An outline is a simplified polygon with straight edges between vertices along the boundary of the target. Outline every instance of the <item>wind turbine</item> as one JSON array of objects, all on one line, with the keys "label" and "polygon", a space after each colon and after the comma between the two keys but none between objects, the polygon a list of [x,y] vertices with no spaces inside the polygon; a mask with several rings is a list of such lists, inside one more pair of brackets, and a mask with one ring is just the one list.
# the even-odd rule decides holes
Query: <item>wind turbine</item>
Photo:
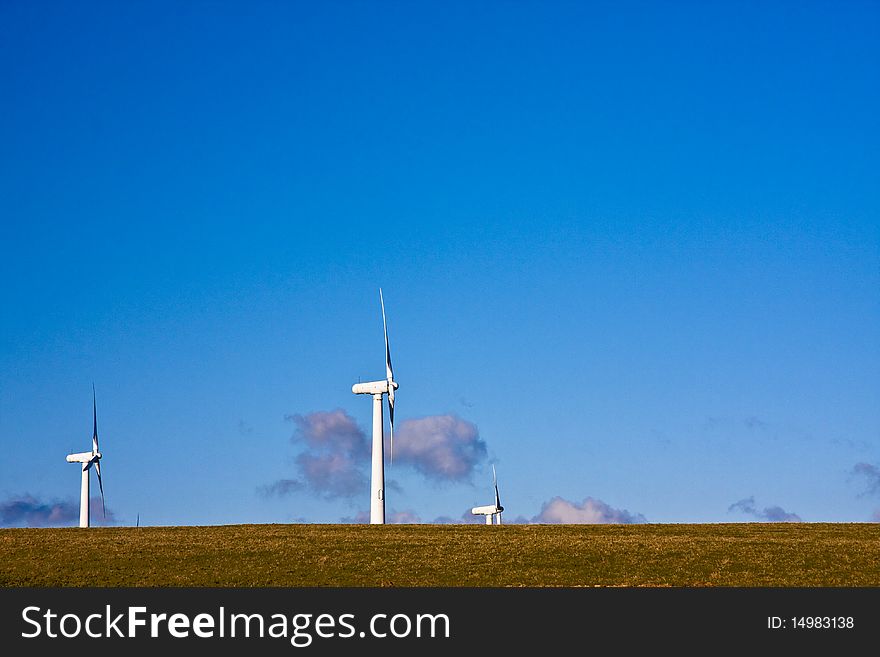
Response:
[{"label": "wind turbine", "polygon": [[[471,513],[474,515],[484,515],[486,518],[486,524],[489,525],[495,524],[502,525],[501,515],[504,509],[501,505],[494,463],[493,466],[493,483],[495,495],[495,504],[472,508]],[[497,523],[493,522],[497,517]]]},{"label": "wind turbine", "polygon": [[383,296],[380,288],[380,301],[382,312],[385,346],[386,376],[385,380],[354,384],[351,391],[355,394],[368,394],[373,396],[371,483],[370,524],[385,524],[384,469],[384,440],[383,395],[387,394],[388,400],[390,427],[390,450],[393,464],[394,391],[400,386],[394,381],[390,352]]},{"label": "wind turbine", "polygon": [[94,464],[101,493],[102,505],[102,513],[106,516],[100,466],[101,453],[98,446],[98,437],[96,411],[96,397],[93,383],[93,426],[92,451],[70,454],[66,458],[67,462],[82,463],[80,511],[80,527],[85,528],[90,527],[89,496],[89,471]]}]

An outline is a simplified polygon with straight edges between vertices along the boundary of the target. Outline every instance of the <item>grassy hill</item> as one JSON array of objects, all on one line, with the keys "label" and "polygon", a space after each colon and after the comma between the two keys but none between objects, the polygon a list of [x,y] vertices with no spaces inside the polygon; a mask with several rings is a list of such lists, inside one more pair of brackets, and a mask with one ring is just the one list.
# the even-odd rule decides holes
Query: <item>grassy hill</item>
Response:
[{"label": "grassy hill", "polygon": [[880,586],[880,524],[800,524],[739,523],[698,525],[508,525],[500,527],[457,525],[249,525],[194,527],[0,529],[0,586],[402,586]]}]

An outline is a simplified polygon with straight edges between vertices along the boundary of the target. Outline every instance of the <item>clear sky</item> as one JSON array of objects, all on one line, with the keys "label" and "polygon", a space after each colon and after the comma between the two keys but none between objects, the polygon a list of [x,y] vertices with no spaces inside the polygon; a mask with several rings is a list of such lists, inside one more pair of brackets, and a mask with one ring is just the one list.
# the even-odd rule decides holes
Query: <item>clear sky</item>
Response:
[{"label": "clear sky", "polygon": [[384,350],[378,288],[384,289],[396,378],[399,458],[389,470],[388,512],[394,519],[459,521],[466,508],[491,502],[491,463],[497,465],[506,520],[708,522],[801,518],[808,521],[870,521],[880,508],[880,8],[878,2],[437,2],[16,2],[0,4],[0,449],[0,524],[40,524],[53,508],[74,525],[80,475],[63,457],[90,448],[92,389],[95,382],[107,507],[116,523],[195,524],[357,520],[368,507],[366,444],[371,400],[351,394],[352,383],[384,377]]}]

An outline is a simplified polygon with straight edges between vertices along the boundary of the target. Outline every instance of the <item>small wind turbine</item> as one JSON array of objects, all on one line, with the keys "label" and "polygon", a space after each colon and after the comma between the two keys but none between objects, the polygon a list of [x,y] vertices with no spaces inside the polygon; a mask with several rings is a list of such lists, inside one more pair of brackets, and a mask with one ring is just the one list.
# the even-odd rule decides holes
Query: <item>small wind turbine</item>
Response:
[{"label": "small wind turbine", "polygon": [[102,513],[106,516],[100,466],[101,453],[98,446],[98,437],[96,413],[96,397],[93,383],[93,426],[92,451],[70,454],[66,458],[67,462],[82,463],[80,511],[80,519],[79,526],[85,528],[90,527],[89,496],[89,471],[94,464],[101,493],[102,505]]},{"label": "small wind turbine", "polygon": [[380,302],[382,310],[383,325],[385,340],[386,380],[354,384],[351,391],[355,394],[368,394],[373,396],[372,452],[370,524],[385,524],[384,471],[384,444],[383,395],[388,394],[388,400],[390,427],[390,447],[392,463],[393,457],[394,391],[400,386],[394,381],[383,298],[380,287]]},{"label": "small wind turbine", "polygon": [[[472,508],[471,513],[474,515],[484,515],[486,518],[486,524],[489,525],[495,524],[502,525],[501,515],[504,509],[501,505],[494,463],[493,465],[493,483],[495,495],[495,501],[494,505],[490,505]],[[497,523],[493,522],[497,517]]]}]

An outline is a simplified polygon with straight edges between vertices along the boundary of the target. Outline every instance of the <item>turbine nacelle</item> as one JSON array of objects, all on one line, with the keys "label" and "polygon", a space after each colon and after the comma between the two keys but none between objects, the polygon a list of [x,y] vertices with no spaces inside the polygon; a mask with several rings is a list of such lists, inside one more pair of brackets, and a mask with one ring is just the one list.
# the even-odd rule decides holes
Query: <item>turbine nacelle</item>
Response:
[{"label": "turbine nacelle", "polygon": [[387,394],[389,393],[389,388],[396,389],[399,387],[397,383],[393,381],[390,382],[386,380],[377,381],[354,384],[351,391],[355,394],[368,394],[372,395]]},{"label": "turbine nacelle", "polygon": [[101,458],[100,452],[96,454],[89,452],[84,452],[80,453],[70,454],[66,456],[66,461],[72,463],[78,462],[81,463],[87,463],[97,456],[97,458]]},{"label": "turbine nacelle", "polygon": [[486,506],[476,507],[471,509],[472,515],[492,515],[503,512],[504,508],[499,506],[491,505]]}]

